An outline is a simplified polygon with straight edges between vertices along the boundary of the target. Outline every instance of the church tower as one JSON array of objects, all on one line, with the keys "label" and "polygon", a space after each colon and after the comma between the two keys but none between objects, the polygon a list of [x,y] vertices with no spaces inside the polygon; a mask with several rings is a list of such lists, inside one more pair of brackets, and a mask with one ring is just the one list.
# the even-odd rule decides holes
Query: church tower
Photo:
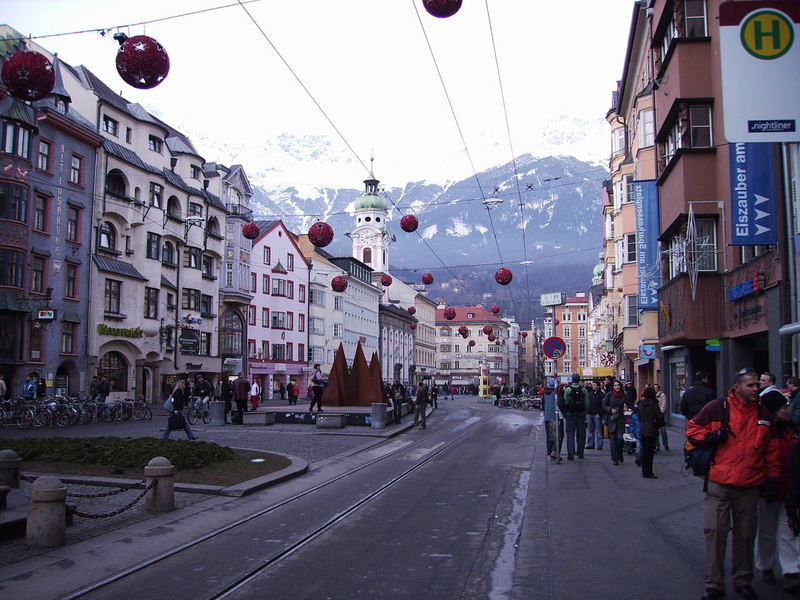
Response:
[{"label": "church tower", "polygon": [[349,233],[353,243],[353,256],[378,272],[387,272],[389,263],[388,258],[388,245],[394,239],[387,227],[386,223],[389,212],[388,202],[379,193],[379,181],[375,179],[371,169],[369,178],[364,180],[365,192],[354,202],[354,209],[355,229]]}]

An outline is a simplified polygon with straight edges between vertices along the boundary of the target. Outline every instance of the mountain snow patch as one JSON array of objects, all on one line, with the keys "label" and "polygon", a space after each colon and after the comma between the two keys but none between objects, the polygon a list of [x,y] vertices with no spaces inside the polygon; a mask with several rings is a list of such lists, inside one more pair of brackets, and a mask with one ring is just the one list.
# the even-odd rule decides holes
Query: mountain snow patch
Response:
[{"label": "mountain snow patch", "polygon": [[451,217],[452,227],[449,227],[445,230],[447,234],[455,237],[463,237],[467,236],[472,232],[472,228],[458,217]]},{"label": "mountain snow patch", "polygon": [[427,240],[433,238],[437,234],[438,230],[438,225],[434,224],[433,225],[426,227],[423,231],[421,235],[422,238]]}]

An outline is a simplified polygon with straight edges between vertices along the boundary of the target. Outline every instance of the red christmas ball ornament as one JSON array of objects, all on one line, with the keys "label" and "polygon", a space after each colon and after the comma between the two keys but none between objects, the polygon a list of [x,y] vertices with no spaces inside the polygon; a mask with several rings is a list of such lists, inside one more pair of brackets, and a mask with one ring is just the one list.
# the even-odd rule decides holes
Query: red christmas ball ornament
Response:
[{"label": "red christmas ball ornament", "polygon": [[521,332],[521,336],[524,338],[527,338],[528,334],[528,332],[523,332],[525,331]]},{"label": "red christmas ball ornament", "polygon": [[412,214],[405,214],[401,219],[400,224],[402,229],[407,232],[414,232],[418,227],[419,223],[417,218]]},{"label": "red christmas ball ornament", "polygon": [[495,279],[499,285],[506,285],[510,284],[513,278],[512,272],[508,268],[502,267],[495,272]]},{"label": "red christmas ball ornament", "polygon": [[120,44],[116,59],[116,67],[119,75],[127,84],[140,89],[149,89],[157,86],[165,79],[169,71],[169,56],[161,44],[151,37],[144,35],[138,35],[129,38],[123,34],[115,34],[115,38]]},{"label": "red christmas ball ornament", "polygon": [[417,329],[417,324],[413,323],[411,323],[410,326],[409,326],[412,331]]},{"label": "red christmas ball ornament", "polygon": [[382,275],[380,280],[381,284],[385,287],[387,287],[391,286],[393,282],[393,278],[389,275],[387,274],[383,274],[385,275]]},{"label": "red christmas ball ornament", "polygon": [[555,319],[553,323],[554,327],[557,327],[560,323],[561,322],[557,319]]},{"label": "red christmas ball ornament", "polygon": [[497,339],[495,334],[492,333],[487,336],[487,338],[490,342],[494,342]]},{"label": "red christmas ball ornament", "polygon": [[463,325],[462,325],[457,330],[459,334],[465,337],[468,335],[469,331],[467,327]]},{"label": "red christmas ball ornament", "polygon": [[518,345],[520,344],[519,340],[514,340],[514,345]]},{"label": "red christmas ball ornament", "polygon": [[242,228],[242,233],[246,239],[252,240],[258,237],[260,232],[259,227],[255,222],[251,222],[246,224]]},{"label": "red christmas ball ornament", "polygon": [[310,242],[316,247],[324,247],[330,244],[334,236],[334,232],[331,226],[324,222],[317,222],[312,224],[308,231],[308,237]]},{"label": "red christmas ball ornament", "polygon": [[32,51],[21,50],[14,53],[5,60],[2,69],[2,78],[11,95],[18,99],[26,101],[34,101],[42,99],[53,90],[55,83],[55,72],[52,64],[48,58],[42,54]]},{"label": "red christmas ball ornament", "polygon": [[331,282],[331,286],[334,291],[338,292],[342,292],[346,290],[348,286],[348,280],[346,276],[339,275],[333,278]]},{"label": "red christmas ball ornament", "polygon": [[427,12],[431,15],[438,18],[446,18],[451,16],[458,12],[462,4],[462,0],[423,0],[423,5]]},{"label": "red christmas ball ornament", "polygon": [[432,284],[434,280],[434,276],[430,273],[426,273],[422,275],[422,280],[423,284],[428,285]]},{"label": "red christmas ball ornament", "polygon": [[468,343],[468,345],[474,347],[476,344],[475,340],[470,340]]},{"label": "red christmas ball ornament", "polygon": [[483,333],[487,335],[492,334],[493,330],[492,326],[488,325],[487,325],[483,327]]},{"label": "red christmas ball ornament", "polygon": [[445,309],[444,310],[444,315],[445,319],[450,320],[451,320],[455,319],[456,315],[456,311],[453,307],[449,307]]},{"label": "red christmas ball ornament", "polygon": [[500,313],[501,311],[500,307],[497,305],[493,305],[491,308],[491,312],[495,314],[496,315]]},{"label": "red christmas ball ornament", "polygon": [[407,312],[411,315],[414,315],[416,312],[416,308],[413,306],[411,306],[407,308]]}]

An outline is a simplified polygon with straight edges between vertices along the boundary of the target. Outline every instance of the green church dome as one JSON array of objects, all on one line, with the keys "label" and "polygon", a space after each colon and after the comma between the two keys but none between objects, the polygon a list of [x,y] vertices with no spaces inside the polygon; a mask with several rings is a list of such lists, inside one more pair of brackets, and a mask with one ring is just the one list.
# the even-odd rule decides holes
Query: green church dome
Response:
[{"label": "green church dome", "polygon": [[382,197],[372,193],[364,193],[354,202],[354,208],[356,211],[363,210],[373,210],[388,211],[388,202]]}]

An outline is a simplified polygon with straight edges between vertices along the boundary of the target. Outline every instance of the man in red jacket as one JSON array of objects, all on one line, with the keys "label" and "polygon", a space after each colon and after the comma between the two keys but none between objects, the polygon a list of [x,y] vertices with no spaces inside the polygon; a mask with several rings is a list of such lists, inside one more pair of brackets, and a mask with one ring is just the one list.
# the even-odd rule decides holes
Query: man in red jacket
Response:
[{"label": "man in red jacket", "polygon": [[734,384],[725,400],[709,402],[687,425],[686,434],[691,442],[698,445],[709,444],[716,446],[715,458],[709,473],[704,508],[704,527],[707,557],[705,588],[702,600],[717,600],[725,597],[724,562],[729,531],[733,528],[732,559],[732,577],[735,590],[740,597],[750,600],[759,598],[751,585],[753,577],[753,554],[757,525],[757,504],[762,485],[766,488],[776,487],[780,470],[779,451],[771,436],[772,413],[758,403],[759,382],[757,373],[747,368],[738,373]]}]

